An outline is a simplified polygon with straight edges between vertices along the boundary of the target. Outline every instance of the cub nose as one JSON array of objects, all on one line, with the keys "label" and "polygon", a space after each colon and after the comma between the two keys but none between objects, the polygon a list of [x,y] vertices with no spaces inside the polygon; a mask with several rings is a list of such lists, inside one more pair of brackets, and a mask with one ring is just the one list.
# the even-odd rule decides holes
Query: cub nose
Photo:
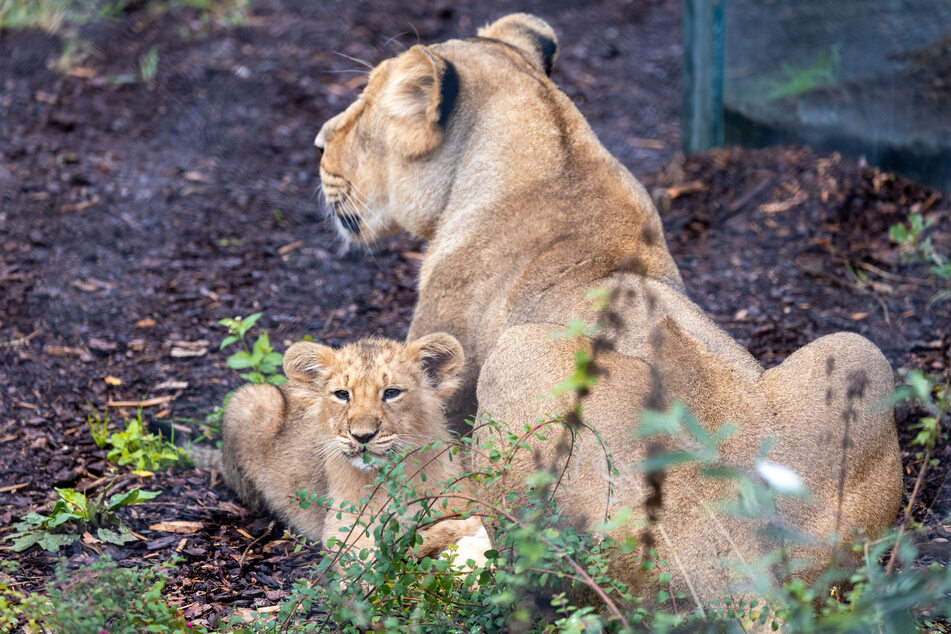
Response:
[{"label": "cub nose", "polygon": [[350,433],[353,438],[358,442],[362,444],[366,444],[373,438],[376,436],[377,432],[375,431],[363,433],[355,433],[351,431]]}]

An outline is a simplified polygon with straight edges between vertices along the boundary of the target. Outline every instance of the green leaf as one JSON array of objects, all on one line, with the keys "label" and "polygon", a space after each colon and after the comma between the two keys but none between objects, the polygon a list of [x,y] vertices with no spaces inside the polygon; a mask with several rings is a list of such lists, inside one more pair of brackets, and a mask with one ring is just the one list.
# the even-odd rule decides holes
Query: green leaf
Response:
[{"label": "green leaf", "polygon": [[273,349],[270,344],[269,337],[267,331],[260,334],[255,342],[254,347],[255,350],[260,350],[264,354],[270,353]]},{"label": "green leaf", "polygon": [[53,488],[60,496],[64,500],[79,511],[83,517],[88,518],[88,500],[85,495],[72,489],[66,488]]},{"label": "green leaf", "polygon": [[80,539],[80,535],[48,533],[43,532],[41,539],[36,542],[40,547],[49,552],[56,552],[62,547],[70,544]]},{"label": "green leaf", "polygon": [[242,333],[246,333],[258,320],[262,316],[263,312],[257,312],[241,320],[241,329]]},{"label": "green leaf", "polygon": [[[951,300],[951,289],[943,289],[932,296],[928,303],[929,308],[934,305],[946,301]],[[951,269],[949,269],[948,275],[951,275]]]},{"label": "green leaf", "polygon": [[64,511],[52,514],[47,523],[47,528],[54,528],[72,520],[86,521],[89,517],[65,510]]},{"label": "green leaf", "polygon": [[226,362],[229,367],[236,370],[240,370],[253,367],[254,363],[250,354],[244,351],[240,351],[229,356]]},{"label": "green leaf", "polygon": [[904,243],[908,238],[908,232],[904,224],[894,224],[889,229],[889,235],[892,241],[899,244]]},{"label": "green leaf", "polygon": [[13,543],[10,547],[10,550],[14,552],[22,552],[28,549],[42,540],[46,534],[44,531],[32,531],[25,533],[16,535],[12,535],[6,539],[11,539],[15,538]]},{"label": "green leaf", "polygon": [[658,603],[663,603],[667,601],[668,601],[670,596],[668,592],[662,590],[660,591],[659,591],[657,595],[657,599]]},{"label": "green leaf", "polygon": [[663,470],[669,467],[688,462],[697,460],[697,457],[688,452],[682,451],[671,451],[649,457],[636,465],[638,470],[645,473],[651,473]]},{"label": "green leaf", "polygon": [[104,542],[117,545],[121,545],[138,539],[131,533],[128,528],[121,526],[118,531],[107,528],[101,527],[97,529],[97,537]]},{"label": "green leaf", "polygon": [[34,525],[34,526],[42,524],[48,521],[49,518],[38,513],[34,512],[30,512],[21,518],[22,521],[16,526],[23,525]]},{"label": "green leaf", "polygon": [[239,340],[237,336],[228,336],[223,339],[220,345],[219,349],[223,349]]},{"label": "green leaf", "polygon": [[154,498],[161,494],[161,491],[143,491],[139,488],[135,488],[125,493],[116,494],[111,497],[107,505],[107,510],[113,510],[120,507],[134,504]]},{"label": "green leaf", "polygon": [[271,376],[267,378],[267,383],[277,386],[283,385],[288,381],[287,377],[282,374],[277,374]]},{"label": "green leaf", "polygon": [[923,403],[931,401],[931,393],[932,385],[920,370],[914,370],[908,373],[907,383],[911,386],[916,398]]},{"label": "green leaf", "polygon": [[[273,373],[275,369],[281,367],[283,363],[283,354],[273,351],[266,354],[262,362],[262,370],[268,373]],[[271,369],[265,369],[265,365],[271,367]]]},{"label": "green leaf", "polygon": [[252,372],[248,373],[243,373],[238,376],[252,383],[258,384],[262,384],[266,382],[265,376],[259,372]]},{"label": "green leaf", "polygon": [[670,413],[665,413],[652,410],[642,410],[639,414],[639,426],[636,433],[639,438],[655,435],[665,435],[674,436],[681,430],[679,413],[674,411],[675,404]]}]

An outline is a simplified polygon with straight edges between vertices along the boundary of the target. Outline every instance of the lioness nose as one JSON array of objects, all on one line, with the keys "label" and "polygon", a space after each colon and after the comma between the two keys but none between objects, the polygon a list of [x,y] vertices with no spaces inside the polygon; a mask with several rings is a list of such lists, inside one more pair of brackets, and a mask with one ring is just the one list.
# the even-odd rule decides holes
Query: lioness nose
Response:
[{"label": "lioness nose", "polygon": [[333,124],[336,118],[335,117],[324,124],[319,131],[314,141],[316,148],[324,153],[325,147],[333,132]]},{"label": "lioness nose", "polygon": [[351,431],[351,436],[358,442],[362,444],[368,443],[372,438],[376,436],[377,432],[375,431],[363,433],[355,433]]}]

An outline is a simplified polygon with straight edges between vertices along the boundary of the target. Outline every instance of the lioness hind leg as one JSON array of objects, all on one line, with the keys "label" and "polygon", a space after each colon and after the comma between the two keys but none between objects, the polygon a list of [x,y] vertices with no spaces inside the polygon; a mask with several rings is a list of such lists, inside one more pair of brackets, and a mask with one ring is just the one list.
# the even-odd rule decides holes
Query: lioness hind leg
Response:
[{"label": "lioness hind leg", "polygon": [[850,333],[838,333],[818,339],[795,352],[781,365],[764,372],[758,384],[776,413],[775,446],[769,458],[797,470],[811,491],[812,500],[805,503],[788,503],[783,508],[793,523],[820,537],[838,533],[849,542],[849,530],[862,529],[872,536],[892,524],[898,511],[902,489],[901,463],[893,410],[884,403],[894,388],[893,370],[878,348],[864,337]]}]

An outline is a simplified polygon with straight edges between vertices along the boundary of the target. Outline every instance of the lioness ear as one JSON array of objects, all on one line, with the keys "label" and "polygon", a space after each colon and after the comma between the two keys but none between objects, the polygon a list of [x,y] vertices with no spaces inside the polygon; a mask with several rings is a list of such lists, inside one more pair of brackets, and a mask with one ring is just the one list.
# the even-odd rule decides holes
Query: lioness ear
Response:
[{"label": "lioness ear", "polygon": [[548,23],[541,19],[532,15],[524,13],[515,13],[504,17],[478,31],[478,36],[499,40],[517,48],[527,55],[546,75],[550,75],[557,54],[558,42],[554,31]]},{"label": "lioness ear", "polygon": [[407,159],[418,158],[432,151],[442,142],[446,126],[458,93],[458,78],[452,65],[446,60],[422,45],[415,45],[395,59],[388,83],[381,96],[380,105],[394,120],[399,129],[390,137]]},{"label": "lioness ear", "polygon": [[437,391],[440,398],[447,398],[459,385],[459,375],[463,367],[465,358],[462,346],[454,337],[445,333],[434,333],[420,338],[407,346],[407,354],[418,363],[428,384]]},{"label": "lioness ear", "polygon": [[291,380],[306,381],[312,380],[330,367],[335,357],[335,351],[331,347],[306,341],[300,341],[290,346],[284,354],[283,365],[285,375]]}]

